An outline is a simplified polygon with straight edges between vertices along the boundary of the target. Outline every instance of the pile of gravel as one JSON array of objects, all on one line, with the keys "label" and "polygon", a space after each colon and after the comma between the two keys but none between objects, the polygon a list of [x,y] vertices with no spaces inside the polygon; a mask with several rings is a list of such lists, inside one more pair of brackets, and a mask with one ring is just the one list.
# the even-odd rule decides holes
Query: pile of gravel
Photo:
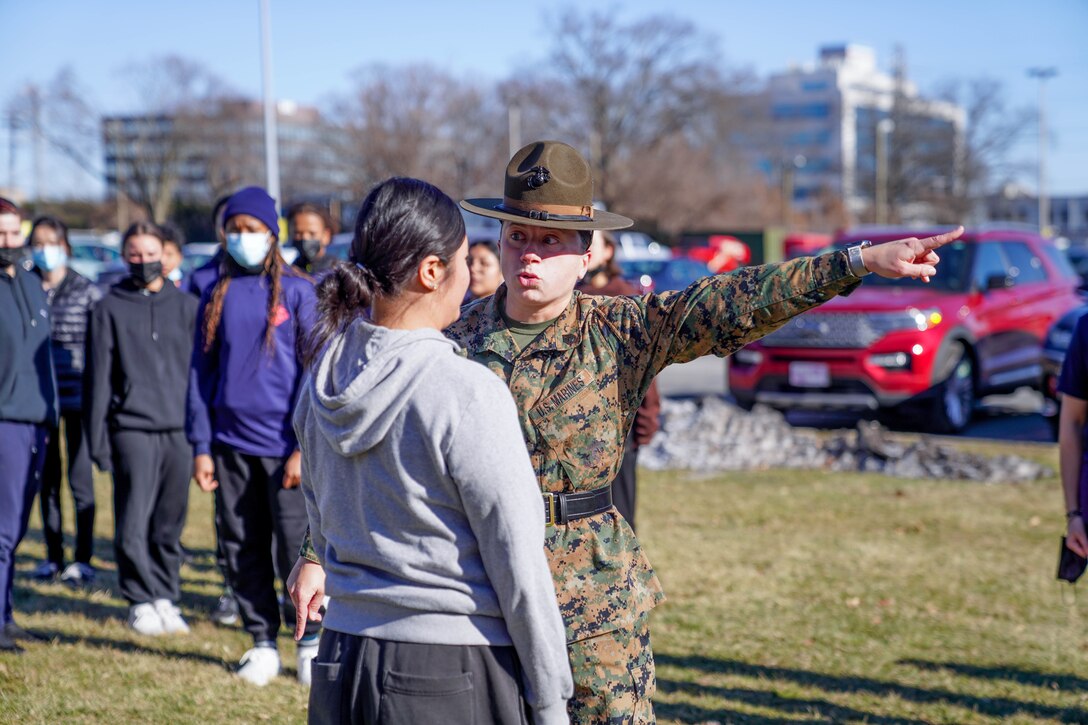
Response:
[{"label": "pile of gravel", "polygon": [[662,399],[662,428],[650,444],[639,449],[639,464],[651,470],[683,469],[703,472],[756,470],[778,468],[873,472],[902,478],[938,478],[992,483],[1029,481],[1055,475],[1050,468],[1013,455],[987,456],[966,452],[925,437],[907,442],[897,439],[876,421],[860,421],[855,429],[841,432],[823,439],[809,432],[793,429],[780,412],[761,406],[746,412],[720,398],[708,397],[700,401]]}]

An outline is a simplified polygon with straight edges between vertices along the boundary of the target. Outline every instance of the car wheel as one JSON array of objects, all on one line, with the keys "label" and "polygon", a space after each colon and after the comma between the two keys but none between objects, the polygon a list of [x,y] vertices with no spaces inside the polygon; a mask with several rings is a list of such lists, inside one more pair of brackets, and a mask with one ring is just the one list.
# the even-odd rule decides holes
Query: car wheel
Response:
[{"label": "car wheel", "polygon": [[948,359],[954,360],[949,375],[936,386],[935,413],[935,427],[939,432],[955,434],[963,431],[970,421],[974,411],[975,401],[975,380],[973,359],[964,346],[957,343],[950,351]]}]

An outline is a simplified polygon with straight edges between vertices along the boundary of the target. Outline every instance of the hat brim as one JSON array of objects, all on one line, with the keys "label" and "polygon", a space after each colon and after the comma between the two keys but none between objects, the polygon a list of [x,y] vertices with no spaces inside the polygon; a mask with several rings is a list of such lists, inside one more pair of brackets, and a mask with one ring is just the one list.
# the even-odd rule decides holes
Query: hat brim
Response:
[{"label": "hat brim", "polygon": [[499,208],[503,203],[503,198],[478,198],[461,200],[460,206],[467,211],[482,216],[533,226],[560,229],[583,230],[612,230],[628,228],[633,225],[634,221],[624,216],[605,211],[594,210],[593,220],[563,220],[552,218],[545,220],[515,213]]}]

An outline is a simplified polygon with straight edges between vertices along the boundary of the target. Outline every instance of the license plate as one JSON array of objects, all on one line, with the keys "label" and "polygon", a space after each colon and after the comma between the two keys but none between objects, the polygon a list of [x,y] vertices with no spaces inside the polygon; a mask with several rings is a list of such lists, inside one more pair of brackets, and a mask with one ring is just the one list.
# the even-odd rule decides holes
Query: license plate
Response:
[{"label": "license plate", "polygon": [[830,383],[829,367],[826,363],[812,362],[793,362],[789,365],[788,374],[790,386],[808,388],[824,388],[829,387]]}]

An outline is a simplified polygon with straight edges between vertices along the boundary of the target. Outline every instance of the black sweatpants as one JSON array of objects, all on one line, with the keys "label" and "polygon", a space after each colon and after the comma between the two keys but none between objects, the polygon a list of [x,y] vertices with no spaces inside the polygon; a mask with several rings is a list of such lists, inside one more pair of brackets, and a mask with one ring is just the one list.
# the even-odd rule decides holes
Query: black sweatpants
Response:
[{"label": "black sweatpants", "polygon": [[632,428],[627,437],[625,444],[624,454],[619,472],[611,485],[613,502],[614,506],[635,531],[636,489],[637,449]]},{"label": "black sweatpants", "polygon": [[114,487],[115,547],[121,593],[131,604],[147,603],[159,599],[178,601],[182,550],[180,539],[186,517],[192,469],[192,451],[182,430],[155,432],[131,430],[115,430],[110,433]]},{"label": "black sweatpants", "polygon": [[[212,449],[218,487],[215,491],[217,526],[219,545],[226,560],[228,582],[233,590],[245,628],[255,642],[275,641],[281,625],[281,609],[274,584],[277,578],[284,583],[298,557],[298,552],[309,524],[301,488],[285,489],[281,486],[286,458],[264,457],[245,454],[229,446],[215,444]],[[294,628],[295,612],[289,596],[283,596],[282,621]],[[319,623],[309,622],[306,634],[316,633],[320,628]]]},{"label": "black sweatpants", "polygon": [[[75,506],[75,534],[74,561],[90,565],[93,552],[95,507],[92,465],[88,446],[85,441],[81,411],[64,411],[61,418],[66,447],[67,475]],[[60,440],[62,430],[52,431],[47,448],[40,495],[40,506],[48,561],[62,568],[64,561],[61,497],[64,474]]]},{"label": "black sweatpants", "polygon": [[317,656],[311,666],[312,677],[308,720],[311,725],[334,725],[351,723],[393,725],[417,725],[421,723],[526,725],[532,720],[522,694],[520,665],[513,646],[463,646],[396,642],[327,630],[322,632]]}]

